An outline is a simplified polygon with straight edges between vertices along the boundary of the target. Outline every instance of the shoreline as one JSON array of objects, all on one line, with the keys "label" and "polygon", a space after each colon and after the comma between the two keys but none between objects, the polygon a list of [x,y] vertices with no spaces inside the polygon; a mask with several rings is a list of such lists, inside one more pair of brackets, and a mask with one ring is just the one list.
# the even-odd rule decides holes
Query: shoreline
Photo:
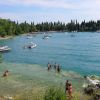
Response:
[{"label": "shoreline", "polygon": [[12,39],[14,36],[9,36],[1,37],[0,35],[0,40]]},{"label": "shoreline", "polygon": [[[34,64],[30,64],[10,63],[4,62],[0,64],[0,76],[2,76],[2,73],[6,70],[10,71],[9,72],[9,76],[6,78],[1,78],[0,81],[0,88],[1,86],[0,93],[1,93],[0,96],[4,97],[6,96],[18,98],[23,97],[25,97],[22,95],[26,94],[26,98],[32,91],[33,95],[32,93],[33,96],[38,96],[40,98],[45,94],[45,91],[50,87],[60,87],[64,90],[65,83],[67,79],[72,82],[73,88],[75,89],[74,93],[77,92],[77,93],[81,92],[82,94],[82,86],[84,81],[82,76],[81,76],[76,73],[67,71],[63,71],[60,73],[54,73],[56,72],[52,70],[48,72],[46,68],[47,67],[43,67],[40,65]],[[29,100],[32,100],[36,98],[34,97],[33,98]],[[40,92],[39,96],[38,94],[38,92]],[[16,100],[20,100],[22,99],[18,99]],[[77,86],[78,84],[78,88]],[[6,85],[6,89],[5,87]],[[78,89],[79,88],[81,89]]]},{"label": "shoreline", "polygon": [[[13,37],[22,35],[33,34],[40,34],[47,33],[45,34],[52,33],[62,33],[60,32],[66,33],[64,32],[73,33],[77,33],[79,32],[74,32],[62,31],[39,31],[37,32],[33,32],[25,33],[13,36],[12,34],[12,36],[8,36],[2,37],[0,35],[0,40],[12,39]],[[97,31],[94,32],[99,33]],[[83,31],[82,33],[84,33]]]}]

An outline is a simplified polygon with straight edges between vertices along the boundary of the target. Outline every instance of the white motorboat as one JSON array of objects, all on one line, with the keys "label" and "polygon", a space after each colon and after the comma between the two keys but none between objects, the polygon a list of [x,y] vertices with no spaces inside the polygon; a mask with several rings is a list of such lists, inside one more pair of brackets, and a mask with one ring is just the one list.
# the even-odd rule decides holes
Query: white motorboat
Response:
[{"label": "white motorboat", "polygon": [[35,43],[31,42],[29,43],[28,44],[24,46],[24,48],[28,48],[31,49],[36,47],[37,45]]},{"label": "white motorboat", "polygon": [[4,52],[9,51],[12,49],[7,46],[1,46],[0,48],[0,52]]},{"label": "white motorboat", "polygon": [[53,36],[49,35],[44,35],[43,39],[48,39]]},{"label": "white motorboat", "polygon": [[28,48],[31,48],[29,49],[36,47],[37,45],[36,44],[31,42],[28,46]]},{"label": "white motorboat", "polygon": [[51,37],[45,36],[44,35],[43,39],[49,39]]}]

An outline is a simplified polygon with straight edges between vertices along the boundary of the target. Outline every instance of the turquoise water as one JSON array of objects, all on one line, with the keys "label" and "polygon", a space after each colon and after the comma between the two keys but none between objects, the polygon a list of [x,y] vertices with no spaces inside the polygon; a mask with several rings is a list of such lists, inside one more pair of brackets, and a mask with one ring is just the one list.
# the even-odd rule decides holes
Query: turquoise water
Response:
[{"label": "turquoise water", "polygon": [[47,69],[48,68],[43,68],[43,67],[36,64],[37,65],[33,64],[23,64],[13,63],[9,63],[5,62],[7,63],[1,63],[0,66],[0,76],[2,76],[3,72],[8,69],[9,71],[9,76],[4,78],[5,77],[0,77],[0,97],[1,95],[5,96],[7,95],[11,96],[15,96],[17,93],[18,95],[26,92],[31,91],[31,89],[33,89],[35,94],[36,90],[38,94],[40,89],[41,91],[42,89],[42,93],[41,93],[43,96],[43,90],[44,92],[45,88],[49,87],[54,86],[58,87],[59,86],[63,88],[65,91],[65,84],[66,80],[68,80],[72,82],[74,90],[79,90],[81,89],[84,82],[83,76],[82,78],[81,75],[78,74],[70,71],[62,71],[60,74],[56,72],[53,70],[52,70],[48,72]]},{"label": "turquoise water", "polygon": [[[43,34],[39,34],[34,37],[31,39],[27,39],[27,37],[26,35],[14,37],[13,39],[3,40],[0,41],[0,45],[7,45],[11,48],[12,48],[11,52],[5,53],[3,53],[3,58],[5,62],[31,64],[37,64],[42,66],[45,67],[48,62],[53,63],[57,62],[56,63],[60,64],[63,70],[68,70],[74,71],[82,75],[84,75],[95,74],[100,76],[100,34],[98,33],[86,33],[88,32],[82,33],[69,33],[65,32],[67,33],[51,33],[52,37],[46,40],[41,38],[43,37]],[[37,44],[37,47],[33,49],[23,49],[23,46],[29,42],[33,42]]]}]

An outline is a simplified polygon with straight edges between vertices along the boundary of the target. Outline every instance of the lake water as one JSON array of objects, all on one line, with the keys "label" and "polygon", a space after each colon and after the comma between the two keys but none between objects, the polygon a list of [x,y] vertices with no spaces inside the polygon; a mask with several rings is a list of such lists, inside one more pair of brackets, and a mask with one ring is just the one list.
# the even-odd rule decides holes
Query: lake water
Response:
[{"label": "lake water", "polygon": [[[100,34],[98,33],[86,33],[88,32],[80,33],[82,32],[76,33],[69,33],[65,32],[67,33],[55,33],[49,34],[53,36],[48,39],[42,39],[44,35],[43,34],[39,34],[30,39],[27,39],[27,36],[25,35],[14,37],[13,39],[3,40],[0,41],[0,45],[7,45],[11,48],[12,48],[11,52],[5,53],[3,53],[3,58],[5,62],[31,64],[35,64],[40,65],[44,67],[46,67],[47,63],[49,62],[53,64],[56,62],[56,63],[61,65],[62,69],[65,70],[70,71],[68,70],[74,71],[82,75],[86,75],[95,74],[100,76]],[[33,42],[37,44],[37,47],[32,49],[24,49],[23,46],[29,42]]]}]

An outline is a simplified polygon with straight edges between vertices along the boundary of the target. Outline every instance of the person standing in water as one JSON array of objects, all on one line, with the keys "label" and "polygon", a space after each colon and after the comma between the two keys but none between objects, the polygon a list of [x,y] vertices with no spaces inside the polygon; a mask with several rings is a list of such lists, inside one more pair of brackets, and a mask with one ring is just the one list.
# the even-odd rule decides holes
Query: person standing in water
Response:
[{"label": "person standing in water", "polygon": [[61,69],[59,63],[57,67],[57,72],[60,73]]},{"label": "person standing in water", "polygon": [[73,99],[72,98],[72,84],[70,82],[68,88],[69,100]]},{"label": "person standing in water", "polygon": [[51,68],[51,64],[49,63],[47,64],[48,70],[48,72]]},{"label": "person standing in water", "polygon": [[50,71],[52,69],[52,65],[50,64],[49,68],[50,66]]}]

